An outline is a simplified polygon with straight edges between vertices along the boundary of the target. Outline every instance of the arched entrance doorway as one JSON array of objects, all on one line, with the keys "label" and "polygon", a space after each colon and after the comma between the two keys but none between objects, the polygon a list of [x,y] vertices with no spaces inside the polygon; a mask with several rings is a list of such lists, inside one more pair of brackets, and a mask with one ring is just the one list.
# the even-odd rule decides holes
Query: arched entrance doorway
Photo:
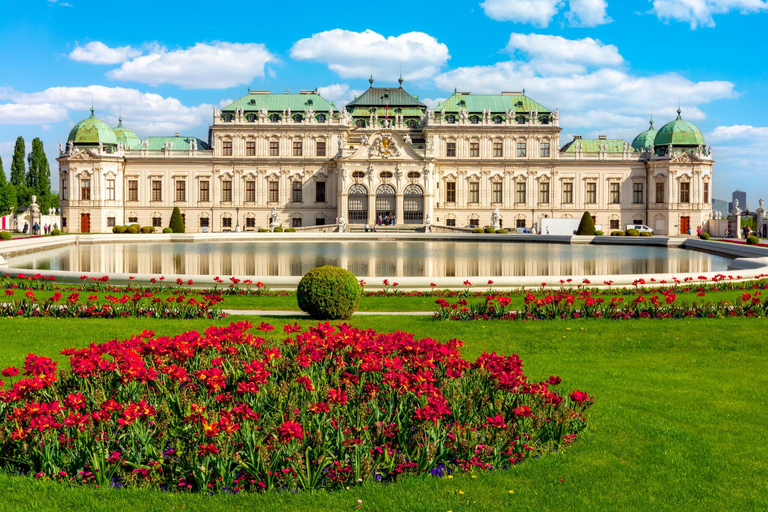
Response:
[{"label": "arched entrance doorway", "polygon": [[411,184],[406,187],[404,191],[403,206],[403,222],[406,224],[422,224],[424,221],[424,202],[423,191],[419,185]]},{"label": "arched entrance doorway", "polygon": [[384,184],[378,187],[376,191],[376,198],[375,202],[376,214],[377,221],[379,217],[385,219],[388,215],[390,216],[395,215],[396,205],[395,189],[392,185]]},{"label": "arched entrance doorway", "polygon": [[368,217],[368,192],[366,187],[360,184],[356,184],[351,186],[348,192],[348,222],[351,224],[366,224]]}]

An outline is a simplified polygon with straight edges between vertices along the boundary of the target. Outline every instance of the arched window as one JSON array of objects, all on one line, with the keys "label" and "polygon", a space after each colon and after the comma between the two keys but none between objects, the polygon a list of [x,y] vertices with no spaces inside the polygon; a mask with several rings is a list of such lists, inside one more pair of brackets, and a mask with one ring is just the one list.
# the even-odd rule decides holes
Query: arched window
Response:
[{"label": "arched window", "polygon": [[280,116],[277,114],[273,114],[269,116],[269,120],[272,122],[276,123],[280,121]]},{"label": "arched window", "polygon": [[326,115],[324,114],[318,114],[316,117],[317,122],[320,123],[325,123],[326,121]]},{"label": "arched window", "polygon": [[389,171],[384,171],[380,173],[379,177],[382,179],[390,179],[393,177],[393,173]]},{"label": "arched window", "polygon": [[361,171],[356,171],[352,173],[352,177],[356,179],[362,179],[365,177],[365,173]]},{"label": "arched window", "polygon": [[498,115],[493,117],[493,122],[496,124],[502,124],[503,122],[503,117]]},{"label": "arched window", "polygon": [[295,114],[293,117],[293,121],[297,123],[298,123],[302,122],[304,118],[302,114]]},{"label": "arched window", "polygon": [[234,118],[233,114],[227,113],[222,116],[222,117],[225,122],[232,122]]},{"label": "arched window", "polygon": [[456,117],[453,115],[449,115],[446,117],[446,121],[449,123],[455,123],[456,121]]},{"label": "arched window", "polygon": [[251,113],[246,115],[246,120],[249,122],[255,122],[256,118],[256,115]]},{"label": "arched window", "polygon": [[525,116],[521,116],[523,115],[519,116],[516,119],[517,124],[525,124],[526,120]]},{"label": "arched window", "polygon": [[416,179],[420,178],[420,173],[418,172],[412,172],[414,171],[407,173],[407,177],[410,179]]},{"label": "arched window", "polygon": [[470,120],[471,124],[479,124],[480,122],[480,117],[476,115],[474,115],[470,117]]},{"label": "arched window", "polygon": [[403,222],[407,224],[419,224],[423,223],[424,213],[424,207],[423,190],[419,185],[411,184],[404,189],[403,208]]},{"label": "arched window", "polygon": [[375,205],[376,209],[376,215],[377,221],[380,216],[383,220],[394,215],[395,215],[396,205],[395,189],[392,185],[386,184],[382,184],[377,188],[376,193]]},{"label": "arched window", "polygon": [[368,220],[368,192],[365,186],[358,184],[353,184],[348,191],[348,222],[351,224],[365,224]]},{"label": "arched window", "polygon": [[356,121],[355,125],[359,128],[365,128],[366,124],[365,120],[361,119],[360,119]]},{"label": "arched window", "polygon": [[417,127],[418,125],[417,121],[413,120],[408,120],[405,125],[412,129]]},{"label": "arched window", "polygon": [[363,185],[359,184],[355,184],[350,187],[348,191],[348,195],[366,195],[367,197],[368,192],[366,187]]}]

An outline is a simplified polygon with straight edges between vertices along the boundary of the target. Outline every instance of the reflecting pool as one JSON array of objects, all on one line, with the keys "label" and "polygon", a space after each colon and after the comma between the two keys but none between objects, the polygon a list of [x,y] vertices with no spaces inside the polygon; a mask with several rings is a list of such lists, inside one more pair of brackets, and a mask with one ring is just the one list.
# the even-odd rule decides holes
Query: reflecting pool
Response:
[{"label": "reflecting pool", "polygon": [[176,243],[117,243],[86,245],[75,245],[7,258],[10,267],[39,270],[60,270],[80,272],[170,275],[175,274],[220,276],[301,276],[313,267],[330,264],[347,268],[359,277],[445,277],[628,274],[671,273],[691,273],[713,271],[726,271],[730,258],[685,249],[608,245],[582,245],[464,241],[443,242],[431,241],[264,241]]}]

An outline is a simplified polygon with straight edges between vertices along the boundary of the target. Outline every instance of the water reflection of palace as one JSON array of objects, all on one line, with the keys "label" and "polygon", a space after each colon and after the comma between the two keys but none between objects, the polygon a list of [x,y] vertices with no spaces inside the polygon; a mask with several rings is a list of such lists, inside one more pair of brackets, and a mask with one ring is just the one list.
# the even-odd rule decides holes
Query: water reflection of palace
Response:
[{"label": "water reflection of palace", "polygon": [[405,277],[545,276],[671,273],[690,273],[726,270],[726,260],[712,255],[681,249],[536,244],[532,246],[525,244],[430,243],[426,244],[407,242],[365,243],[367,242],[337,244],[309,243],[287,244],[125,244],[103,244],[71,246],[43,253],[34,253],[14,258],[9,262],[12,267],[39,270],[60,270],[80,272],[168,275],[214,275],[223,277],[301,276],[314,267],[329,264],[347,268],[357,276],[386,278]]}]

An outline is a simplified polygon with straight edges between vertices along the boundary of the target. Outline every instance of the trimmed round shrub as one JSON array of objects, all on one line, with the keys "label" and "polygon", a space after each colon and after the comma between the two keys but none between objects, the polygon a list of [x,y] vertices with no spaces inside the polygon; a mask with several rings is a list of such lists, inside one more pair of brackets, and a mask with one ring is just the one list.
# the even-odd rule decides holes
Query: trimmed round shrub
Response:
[{"label": "trimmed round shrub", "polygon": [[756,245],[760,243],[760,241],[758,237],[753,235],[746,238],[746,243],[749,245]]},{"label": "trimmed round shrub", "polygon": [[151,226],[143,226],[145,227],[141,227],[141,233],[153,233],[155,232],[155,228]]},{"label": "trimmed round shrub", "polygon": [[484,228],[484,232],[486,233],[493,234],[497,231],[492,227],[488,226]]},{"label": "trimmed round shrub", "polygon": [[126,233],[128,230],[128,226],[127,226],[121,225],[123,226],[115,226],[113,229],[113,233],[121,233],[119,234]]},{"label": "trimmed round shrub", "polygon": [[708,240],[710,239],[710,235],[706,232],[702,232],[699,236],[700,239],[704,240]]},{"label": "trimmed round shrub", "polygon": [[166,234],[173,233],[174,233],[174,230],[168,227],[164,228],[163,227],[162,233]]},{"label": "trimmed round shrub", "polygon": [[640,232],[636,229],[630,229],[625,232],[626,236],[639,236]]},{"label": "trimmed round shrub", "polygon": [[285,232],[296,232],[296,229],[291,227],[292,228],[289,228],[285,229]]},{"label": "trimmed round shrub", "polygon": [[278,226],[273,229],[273,232],[282,232],[284,231],[282,227]]},{"label": "trimmed round shrub", "polygon": [[577,235],[594,236],[595,234],[595,227],[594,222],[589,212],[585,211],[582,217],[578,228],[576,232]]},{"label": "trimmed round shrub", "polygon": [[616,230],[611,232],[610,236],[625,236],[625,235],[624,231],[618,230]]},{"label": "trimmed round shrub", "polygon": [[477,227],[472,230],[473,233],[485,233],[484,229],[482,228]]},{"label": "trimmed round shrub", "polygon": [[361,294],[361,286],[355,275],[348,270],[333,266],[322,266],[313,269],[303,276],[297,288],[297,298],[300,309],[306,312],[314,319],[326,320],[349,319],[357,308]]},{"label": "trimmed round shrub", "polygon": [[127,227],[127,232],[130,234],[137,234],[141,232],[141,228],[139,224],[132,224]]},{"label": "trimmed round shrub", "polygon": [[62,231],[58,229],[53,229],[51,232],[51,236],[58,236],[62,235]]},{"label": "trimmed round shrub", "polygon": [[506,234],[509,232],[505,229],[498,229],[497,231],[496,229],[496,234]]},{"label": "trimmed round shrub", "polygon": [[4,231],[3,231],[1,232],[0,233],[0,239],[7,240],[11,240],[12,238],[12,234],[8,232]]},{"label": "trimmed round shrub", "polygon": [[266,232],[270,232],[270,230],[266,228],[260,228],[259,227],[258,232],[262,233]]},{"label": "trimmed round shrub", "polygon": [[603,236],[604,234],[604,232],[600,230],[596,230],[595,233],[596,236]]},{"label": "trimmed round shrub", "polygon": [[639,232],[639,236],[645,236],[649,237],[653,235],[652,234],[651,232],[643,231],[644,232]]}]

